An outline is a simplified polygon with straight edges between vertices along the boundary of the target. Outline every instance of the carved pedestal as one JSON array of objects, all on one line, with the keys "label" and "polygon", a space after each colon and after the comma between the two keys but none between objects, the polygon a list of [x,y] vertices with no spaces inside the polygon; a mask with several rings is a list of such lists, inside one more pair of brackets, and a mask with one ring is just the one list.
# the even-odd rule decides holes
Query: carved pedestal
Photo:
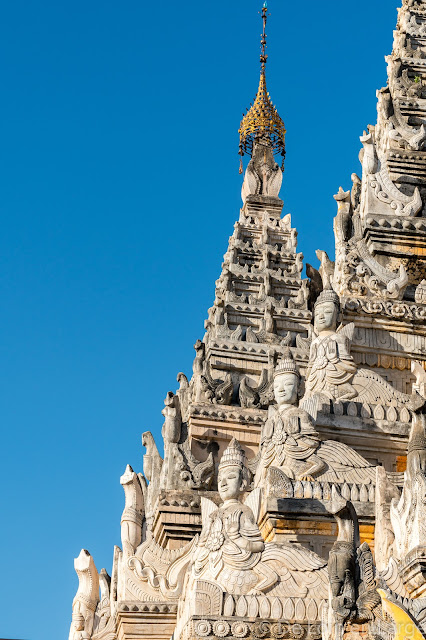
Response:
[{"label": "carved pedestal", "polygon": [[188,431],[191,443],[191,449],[194,456],[201,460],[206,459],[209,448],[213,442],[212,454],[216,464],[233,436],[239,440],[249,458],[257,452],[260,436],[261,428],[266,416],[266,411],[254,409],[245,409],[238,407],[221,406],[209,404],[192,404],[188,424]]},{"label": "carved pedestal", "polygon": [[217,501],[217,492],[210,492],[172,491],[168,490],[160,493],[158,503],[158,508],[156,511],[153,524],[153,531],[156,542],[164,548],[173,549],[178,548],[187,542],[193,539],[195,535],[201,533],[201,518],[200,501],[202,496],[207,496],[214,501]]},{"label": "carved pedestal", "polygon": [[128,602],[120,605],[117,615],[117,640],[170,640],[173,634],[176,624],[176,619],[177,605],[161,604],[162,603],[150,604],[145,604]]},{"label": "carved pedestal", "polygon": [[[295,498],[268,498],[262,505],[259,525],[265,540],[279,542],[294,542],[302,545],[326,559],[337,535],[337,526],[334,518],[327,509],[329,501],[317,499]],[[361,542],[368,542],[370,548],[374,549],[374,503],[366,502],[353,502],[360,522],[360,534]],[[320,483],[299,483],[304,485]]]},{"label": "carved pedestal", "polygon": [[[210,616],[206,618],[201,616],[192,616],[186,624],[182,636],[182,640],[216,640],[220,638],[231,640],[248,637],[257,640],[279,640],[283,639],[304,640],[320,640],[321,636],[321,625],[318,621],[311,623],[307,621],[300,622],[296,620],[285,619],[281,620],[240,616],[224,617]],[[288,602],[288,607],[294,607],[293,603]],[[299,600],[303,608],[303,599]]]}]

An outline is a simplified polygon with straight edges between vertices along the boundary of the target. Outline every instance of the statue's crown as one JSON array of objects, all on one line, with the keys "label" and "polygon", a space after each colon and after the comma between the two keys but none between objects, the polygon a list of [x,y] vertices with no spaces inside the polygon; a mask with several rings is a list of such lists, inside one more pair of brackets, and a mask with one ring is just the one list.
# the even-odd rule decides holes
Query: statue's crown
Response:
[{"label": "statue's crown", "polygon": [[314,308],[318,305],[322,303],[329,302],[333,302],[340,309],[340,300],[338,295],[333,289],[329,288],[330,289],[324,289],[319,295],[315,303]]},{"label": "statue's crown", "polygon": [[245,454],[241,446],[237,440],[233,438],[227,448],[224,452],[221,458],[219,465],[219,469],[229,466],[239,466],[242,470],[245,466]]},{"label": "statue's crown", "polygon": [[299,377],[300,379],[300,374],[296,364],[290,351],[288,351],[278,363],[275,369],[274,373],[274,377],[282,374],[291,373]]}]

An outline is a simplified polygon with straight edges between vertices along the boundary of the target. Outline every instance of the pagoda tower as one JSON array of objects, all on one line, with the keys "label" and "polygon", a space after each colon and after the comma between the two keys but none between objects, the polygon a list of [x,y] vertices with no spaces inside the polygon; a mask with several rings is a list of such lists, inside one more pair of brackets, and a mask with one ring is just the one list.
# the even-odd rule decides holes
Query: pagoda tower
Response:
[{"label": "pagoda tower", "polygon": [[361,135],[361,178],[352,173],[352,189],[337,191],[334,225],[335,259],[318,250],[319,268],[304,266],[290,215],[282,216],[281,190],[285,155],[285,126],[266,89],[268,6],[263,5],[259,87],[253,104],[243,117],[239,130],[243,204],[228,245],[202,339],[196,341],[192,377],[179,372],[177,392],[168,392],[162,409],[164,454],[161,458],[151,432],[143,433],[143,474],[127,466],[120,480],[126,500],[121,518],[121,547],[114,548],[112,574],[97,570],[90,552],[83,549],[74,564],[80,582],[73,604],[70,640],[193,640],[227,638],[318,640],[343,640],[344,634],[388,640],[426,637],[426,196],[426,0],[405,0],[399,12],[392,53],[388,58],[388,85],[378,92],[378,122]]}]

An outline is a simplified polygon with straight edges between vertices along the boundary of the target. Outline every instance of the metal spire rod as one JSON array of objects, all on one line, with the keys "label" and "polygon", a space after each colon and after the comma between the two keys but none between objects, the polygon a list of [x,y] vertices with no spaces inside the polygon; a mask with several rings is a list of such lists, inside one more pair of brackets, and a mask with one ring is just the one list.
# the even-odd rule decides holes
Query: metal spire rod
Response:
[{"label": "metal spire rod", "polygon": [[261,14],[263,23],[263,30],[261,38],[261,53],[260,58],[261,66],[261,70],[264,71],[268,56],[266,53],[267,44],[266,43],[267,38],[266,31],[267,18],[269,14],[267,12],[267,1],[265,1],[263,5]]},{"label": "metal spire rod", "polygon": [[284,162],[285,152],[285,125],[272,102],[266,87],[266,80],[265,67],[268,56],[266,53],[267,43],[266,27],[268,15],[267,1],[264,0],[262,11],[260,12],[263,23],[263,31],[261,37],[261,51],[260,60],[261,66],[259,86],[254,102],[241,121],[239,131],[240,140],[239,149],[239,155],[241,156],[240,167],[240,174],[243,170],[242,157],[246,154],[252,155],[256,139],[260,137],[269,139],[268,145],[272,147],[274,154],[280,154]]}]

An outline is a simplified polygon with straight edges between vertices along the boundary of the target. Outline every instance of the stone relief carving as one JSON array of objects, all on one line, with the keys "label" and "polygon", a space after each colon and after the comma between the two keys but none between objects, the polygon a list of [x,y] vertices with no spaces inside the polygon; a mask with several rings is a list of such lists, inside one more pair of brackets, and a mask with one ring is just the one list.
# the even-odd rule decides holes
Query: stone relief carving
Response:
[{"label": "stone relief carving", "polygon": [[94,619],[93,638],[95,640],[114,640],[115,634],[115,627],[113,619],[111,617],[111,604],[110,600],[111,586],[111,578],[105,569],[102,569],[99,574],[100,596],[100,600],[97,606]]},{"label": "stone relief carving", "polygon": [[421,77],[416,76],[417,79],[410,78],[408,74],[408,68],[404,68],[401,58],[394,54],[391,56],[387,56],[385,59],[388,65],[388,71],[389,85],[393,94],[396,95],[406,97],[422,97],[422,84]]},{"label": "stone relief carving", "polygon": [[194,552],[187,593],[196,588],[197,581],[202,580],[218,584],[224,592],[239,595],[260,595],[267,592],[269,597],[311,597],[319,601],[327,597],[327,582],[324,561],[313,553],[297,545],[264,543],[257,522],[260,503],[260,494],[258,489],[250,493],[244,504],[239,499],[240,493],[247,487],[248,477],[244,453],[238,443],[234,438],[221,458],[219,466],[218,488],[220,497],[223,503],[219,508],[207,498],[202,499],[203,530]]},{"label": "stone relief carving", "polygon": [[290,309],[308,309],[308,304],[310,292],[310,283],[308,279],[303,279],[299,291],[295,297],[288,300],[287,307]]},{"label": "stone relief carving", "polygon": [[354,323],[337,328],[337,323],[340,307],[339,297],[332,289],[322,291],[315,305],[314,322],[314,335],[310,348],[309,363],[305,381],[306,398],[318,394],[334,401],[352,400],[361,403],[393,402],[399,406],[403,405],[410,409],[414,410],[424,405],[424,399],[416,393],[408,395],[396,390],[379,375],[369,369],[357,369],[350,351],[354,328]]},{"label": "stone relief carving", "polygon": [[[378,105],[377,104],[378,115],[378,122],[375,132],[377,142],[383,150],[392,149],[406,149],[416,151],[423,149],[426,141],[426,133],[424,125],[417,127],[409,125],[401,112],[399,100],[396,96],[399,92],[395,90],[395,86],[392,87],[392,94],[389,86],[377,91]],[[421,83],[410,82],[404,71],[404,81],[409,92],[421,90]],[[407,92],[407,88],[402,87],[401,95]]]},{"label": "stone relief carving", "polygon": [[395,537],[390,516],[390,507],[393,499],[399,501],[400,495],[399,489],[388,475],[383,467],[378,466],[376,470],[377,475],[376,480],[375,513],[376,522],[375,527],[375,550],[376,566],[379,571],[384,571],[389,566],[389,562],[392,556]]},{"label": "stone relief carving", "polygon": [[[334,221],[334,228],[336,247],[336,258],[335,265],[329,261],[326,277],[323,277],[324,288],[332,287],[342,295],[371,296],[387,299],[401,299],[408,284],[408,277],[405,267],[401,264],[397,273],[388,270],[373,257],[368,249],[362,236],[361,221],[358,213],[359,205],[354,201],[357,210],[352,205],[350,192],[345,192],[340,188],[339,193],[334,196],[338,204],[338,211]],[[317,252],[322,260],[322,265],[320,271],[325,269],[323,254],[326,252]]]},{"label": "stone relief carving", "polygon": [[423,59],[425,56],[421,45],[413,47],[414,40],[407,34],[400,30],[396,30],[394,33],[394,47],[393,47],[395,55],[401,58],[406,58]]},{"label": "stone relief carving", "polygon": [[273,374],[276,357],[276,352],[271,350],[268,353],[268,364],[262,371],[259,382],[257,386],[252,386],[249,382],[247,375],[243,377],[240,383],[239,390],[239,398],[241,407],[248,408],[265,408],[269,406],[274,399],[273,388]]},{"label": "stone relief carving", "polygon": [[264,313],[264,317],[260,319],[260,325],[257,331],[248,326],[246,332],[246,341],[251,343],[276,344],[274,345],[288,346],[292,340],[292,334],[289,330],[285,336],[278,336],[275,330],[275,323],[273,315],[274,309],[274,303],[267,299]]},{"label": "stone relief carving", "polygon": [[151,530],[155,506],[160,490],[160,477],[163,464],[163,460],[160,455],[151,432],[147,431],[142,434],[142,445],[146,448],[146,452],[143,458],[143,473],[147,483],[145,493],[145,515],[148,530]]},{"label": "stone relief carving", "polygon": [[125,472],[120,479],[125,495],[125,506],[121,518],[121,537],[124,554],[128,556],[132,555],[142,539],[142,532],[144,513],[144,501],[143,490],[140,479],[129,464],[127,466]]},{"label": "stone relief carving", "polygon": [[328,509],[334,516],[338,524],[338,536],[329,554],[328,569],[330,584],[330,592],[326,632],[325,636],[337,640],[343,638],[345,623],[350,620],[360,624],[382,617],[380,605],[381,601],[376,589],[375,572],[371,551],[367,543],[360,544],[358,518],[355,510],[351,502],[344,499],[333,485],[331,500]]},{"label": "stone relief carving", "polygon": [[351,298],[344,299],[344,307],[349,311],[354,312],[361,311],[372,316],[381,316],[399,320],[404,319],[411,321],[423,323],[426,318],[426,305],[417,305],[406,302],[397,302],[383,301],[371,299],[355,298]]},{"label": "stone relief carving", "polygon": [[422,22],[418,23],[417,21],[417,17],[415,13],[411,13],[410,8],[412,7],[403,7],[399,12],[398,26],[401,30],[410,35],[416,37],[422,37],[426,35],[426,24]]},{"label": "stone relief carving", "polygon": [[205,343],[198,339],[194,346],[196,352],[196,356],[194,360],[193,369],[194,376],[191,382],[194,400],[197,402],[205,402],[221,404],[231,404],[234,388],[230,374],[226,375],[225,380],[217,380],[212,377],[211,373],[210,366],[205,359]]},{"label": "stone relief carving", "polygon": [[411,363],[411,370],[415,377],[415,382],[413,385],[413,392],[418,393],[421,397],[426,398],[426,372],[422,363],[422,362],[413,360]]},{"label": "stone relief carving", "polygon": [[406,195],[396,187],[390,178],[385,158],[375,142],[374,127],[370,127],[369,133],[364,132],[360,139],[363,145],[360,156],[363,168],[363,187],[360,212],[361,220],[368,214],[374,213],[388,215],[414,216],[422,209],[422,201],[419,190],[415,188],[413,195]]},{"label": "stone relief carving", "polygon": [[191,560],[192,554],[197,542],[197,537],[181,548],[172,550],[164,549],[152,538],[146,540],[139,546],[134,555],[128,558],[127,565],[133,581],[128,582],[128,587],[133,597],[135,596],[143,602],[158,602],[171,601],[176,602],[182,592],[186,570]]},{"label": "stone relief carving", "polygon": [[87,550],[82,549],[79,555],[74,561],[74,565],[79,581],[78,589],[73,601],[73,606],[72,621],[70,629],[69,640],[90,640],[93,631],[95,612],[99,599],[99,576],[92,557]]},{"label": "stone relief carving", "polygon": [[165,407],[162,412],[165,419],[162,430],[162,434],[164,442],[164,461],[159,455],[151,433],[146,431],[143,435],[143,445],[147,447],[147,453],[144,457],[144,472],[149,483],[145,489],[147,500],[147,525],[151,527],[151,515],[160,491],[165,490],[190,489],[208,489],[213,479],[214,471],[214,462],[211,452],[205,461],[200,461],[195,458],[190,449],[187,431],[187,424],[182,421],[179,395],[168,392],[165,401]]},{"label": "stone relief carving", "polygon": [[298,404],[298,389],[300,382],[300,375],[295,363],[289,353],[278,365],[274,374],[274,394],[277,405],[269,408],[268,417],[261,434],[260,454],[254,482],[256,486],[267,486],[271,492],[277,495],[288,485],[288,479],[294,479],[298,481],[312,481],[316,479],[325,482],[371,484],[375,479],[375,467],[346,445],[333,441],[322,441],[315,428],[311,413],[315,414],[316,409],[309,400],[305,399],[305,406],[311,403],[310,414]]},{"label": "stone relief carving", "polygon": [[310,348],[309,364],[305,384],[307,398],[314,393],[322,393],[331,399],[345,400],[353,398],[358,394],[351,384],[357,369],[350,354],[350,345],[354,328],[353,324],[337,328],[337,319],[339,312],[339,298],[332,289],[325,289],[320,295],[315,305],[314,328],[316,335],[313,339]]},{"label": "stone relief carving", "polygon": [[415,293],[415,302],[418,304],[426,304],[426,280],[424,279],[423,279],[416,288]]},{"label": "stone relief carving", "polygon": [[[389,87],[377,91],[378,103],[378,124],[376,128],[376,133],[377,141],[383,149],[405,149],[416,151],[424,149],[426,138],[426,131],[424,125],[416,127],[407,124],[406,120],[402,115],[398,99],[393,99]],[[414,83],[410,86],[415,90],[422,85]]]}]

